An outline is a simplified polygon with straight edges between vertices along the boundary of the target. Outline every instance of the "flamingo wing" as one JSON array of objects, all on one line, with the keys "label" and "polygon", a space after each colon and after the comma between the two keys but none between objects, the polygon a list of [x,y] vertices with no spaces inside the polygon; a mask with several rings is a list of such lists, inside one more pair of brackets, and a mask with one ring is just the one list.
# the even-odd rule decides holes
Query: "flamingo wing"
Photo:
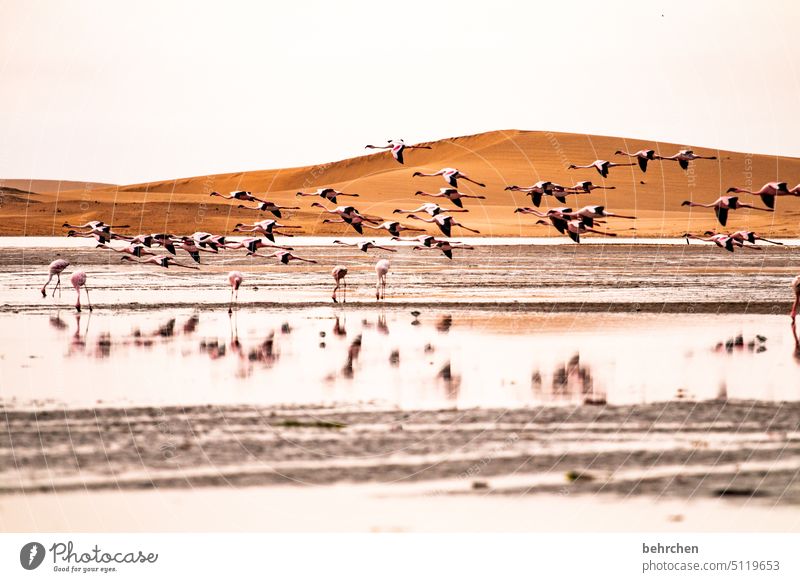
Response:
[{"label": "flamingo wing", "polygon": [[717,206],[719,207],[715,207],[715,211],[717,218],[719,222],[722,226],[726,226],[728,215],[728,208],[721,207]]}]

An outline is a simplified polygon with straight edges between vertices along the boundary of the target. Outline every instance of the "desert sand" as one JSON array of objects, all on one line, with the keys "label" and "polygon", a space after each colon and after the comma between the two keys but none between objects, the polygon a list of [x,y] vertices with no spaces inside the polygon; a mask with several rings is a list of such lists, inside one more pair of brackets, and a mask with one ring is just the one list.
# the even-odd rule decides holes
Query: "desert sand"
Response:
[{"label": "desert sand", "polygon": [[[414,171],[429,172],[452,166],[487,184],[483,189],[465,182],[462,192],[485,195],[487,200],[466,200],[470,212],[457,217],[486,236],[558,236],[552,228],[535,224],[532,218],[513,213],[514,207],[531,205],[525,195],[503,190],[509,184],[528,185],[544,179],[567,185],[583,180],[617,187],[567,199],[570,205],[602,204],[612,211],[635,214],[639,220],[611,222],[610,228],[622,236],[661,237],[718,228],[712,210],[681,208],[681,200],[711,202],[731,186],[757,189],[766,182],[778,179],[789,182],[790,188],[800,181],[800,159],[732,152],[685,145],[582,134],[505,130],[430,142],[431,150],[407,150],[405,165],[398,164],[387,151],[315,166],[231,173],[119,186],[91,183],[81,185],[20,180],[4,181],[0,185],[24,192],[4,192],[0,207],[0,235],[61,235],[63,221],[78,222],[96,219],[132,225],[129,231],[190,233],[198,230],[229,234],[237,222],[254,222],[272,215],[236,208],[237,203],[209,197],[211,191],[249,190],[281,205],[300,206],[301,210],[287,212],[284,222],[302,226],[304,235],[352,234],[348,226],[320,223],[324,215],[309,206],[316,198],[296,198],[297,190],[311,191],[327,185],[361,197],[344,199],[363,212],[391,219],[393,208],[412,208],[424,202],[441,200],[413,196],[416,190],[435,192],[446,183],[440,178],[411,178]],[[749,229],[772,237],[795,237],[799,235],[800,198],[781,197],[774,213],[738,210],[727,223],[730,230]],[[598,158],[627,163],[628,158],[613,155],[618,148],[630,151],[650,147],[665,156],[687,148],[699,154],[718,156],[717,161],[695,160],[685,172],[674,162],[651,162],[645,175],[636,167],[613,168],[605,182],[594,169],[566,170],[569,163],[587,164]],[[759,198],[744,194],[742,200],[762,205]]]}]

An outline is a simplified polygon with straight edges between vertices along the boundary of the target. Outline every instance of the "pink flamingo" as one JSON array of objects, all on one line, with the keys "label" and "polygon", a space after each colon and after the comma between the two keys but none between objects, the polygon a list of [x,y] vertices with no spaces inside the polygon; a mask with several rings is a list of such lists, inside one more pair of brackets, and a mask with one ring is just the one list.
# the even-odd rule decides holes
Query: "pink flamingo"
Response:
[{"label": "pink flamingo", "polygon": [[218,192],[214,191],[210,193],[210,197],[220,197],[225,199],[242,201],[253,202],[266,202],[266,201],[256,197],[251,192],[245,191],[233,191],[227,196],[221,194]]},{"label": "pink flamingo", "polygon": [[306,193],[298,191],[295,196],[304,197],[320,197],[335,204],[337,203],[337,197],[341,196],[354,197],[358,197],[360,194],[350,194],[341,192],[331,188],[321,188],[316,191],[311,193]]},{"label": "pink flamingo", "polygon": [[228,281],[231,288],[231,293],[228,313],[232,315],[234,302],[238,305],[238,291],[244,279],[243,273],[234,270],[228,273]]},{"label": "pink flamingo", "polygon": [[300,207],[280,206],[270,201],[259,202],[255,207],[250,207],[242,204],[238,205],[238,208],[272,213],[276,218],[282,218],[282,210],[291,210],[300,209]]},{"label": "pink flamingo", "polygon": [[85,272],[81,271],[75,271],[70,278],[71,284],[77,293],[77,300],[75,306],[77,311],[81,312],[80,294],[81,288],[82,286],[86,291],[87,302],[89,307],[90,313],[93,309],[90,301],[88,288],[86,285],[87,276]]},{"label": "pink flamingo", "polygon": [[288,265],[291,260],[295,260],[310,263],[317,263],[316,260],[307,259],[296,256],[287,251],[277,251],[268,255],[256,253],[250,253],[251,256],[257,256],[267,258],[276,258],[283,264]]},{"label": "pink flamingo", "polygon": [[593,233],[610,237],[616,237],[617,233],[599,231],[589,227],[581,220],[572,220],[567,223],[568,235],[575,243],[580,243],[580,234]]},{"label": "pink flamingo", "polygon": [[430,193],[422,191],[418,191],[414,194],[417,196],[423,196],[439,198],[445,198],[451,201],[455,205],[460,208],[463,208],[463,204],[462,199],[467,198],[482,199],[486,199],[486,197],[482,195],[472,195],[464,194],[453,188],[440,188],[439,193]]},{"label": "pink flamingo", "polygon": [[396,221],[385,221],[380,224],[374,226],[369,224],[363,224],[364,227],[374,230],[387,230],[394,237],[399,237],[402,231],[409,231],[424,232],[424,229],[406,226]]},{"label": "pink flamingo", "polygon": [[793,325],[794,324],[798,309],[800,305],[800,276],[796,276],[792,283],[792,288],[795,294],[795,298],[791,312],[791,317]]},{"label": "pink flamingo", "polygon": [[109,225],[102,221],[90,221],[82,225],[73,225],[66,222],[61,226],[66,228],[79,229],[88,229],[93,231],[98,229],[109,230],[113,228],[130,228],[130,225]]},{"label": "pink flamingo", "polygon": [[777,196],[786,195],[800,195],[800,194],[792,194],[789,190],[786,182],[769,182],[756,191],[749,190],[744,188],[732,187],[727,190],[727,193],[745,193],[760,196],[765,205],[769,208],[774,209]]},{"label": "pink flamingo", "polygon": [[[784,243],[767,239],[759,236],[754,231],[737,231],[729,235],[729,236],[736,241],[742,242],[748,242],[755,245],[757,241],[761,241],[772,244],[783,246]],[[706,231],[704,235],[711,236],[717,234],[713,231]]]},{"label": "pink flamingo", "polygon": [[430,173],[414,172],[413,177],[429,177],[442,176],[445,181],[452,187],[457,189],[458,187],[457,180],[462,179],[473,183],[481,187],[485,187],[485,184],[476,181],[470,178],[458,170],[453,168],[444,168],[436,172]]},{"label": "pink flamingo", "polygon": [[682,202],[682,206],[696,207],[713,208],[719,222],[722,226],[726,226],[729,210],[735,210],[741,208],[748,208],[762,211],[773,212],[773,209],[756,207],[750,204],[740,202],[738,197],[734,196],[720,196],[716,201],[706,204],[698,203],[686,200]]},{"label": "pink flamingo", "polygon": [[[303,227],[298,226],[284,225],[279,223],[273,219],[265,220],[250,224],[240,223],[236,224],[233,230],[235,232],[259,232],[269,240],[275,242],[274,234],[290,237],[295,235],[281,231],[285,229],[298,229]],[[280,231],[275,229],[281,229]]]},{"label": "pink flamingo", "polygon": [[431,245],[417,246],[412,247],[412,250],[433,250],[435,249],[441,251],[447,258],[452,260],[453,256],[452,250],[456,249],[473,250],[475,247],[455,241],[443,241],[439,240],[432,243]]},{"label": "pink flamingo", "polygon": [[247,237],[239,241],[230,241],[224,244],[224,248],[231,250],[244,249],[248,251],[247,255],[254,254],[259,248],[275,248],[283,250],[294,250],[292,247],[270,244],[257,237]]},{"label": "pink flamingo", "polygon": [[574,185],[567,188],[567,190],[574,191],[579,192],[577,191],[588,193],[596,189],[616,189],[616,186],[603,186],[595,185],[590,181],[579,181]]},{"label": "pink flamingo", "polygon": [[362,241],[354,243],[349,243],[338,240],[334,240],[333,243],[338,245],[356,247],[361,251],[366,253],[369,249],[378,249],[387,251],[392,252],[396,252],[396,250],[388,247],[380,246],[374,243],[374,241]]},{"label": "pink flamingo", "polygon": [[53,297],[57,288],[60,294],[60,274],[71,264],[67,261],[62,259],[56,259],[49,264],[49,277],[47,281],[41,289],[42,296],[46,298],[46,289],[53,277],[57,277],[57,282],[53,290]]},{"label": "pink flamingo", "polygon": [[347,286],[345,278],[348,272],[347,268],[340,266],[335,266],[332,271],[332,275],[335,282],[335,286],[332,293],[332,299],[334,303],[338,303],[336,294],[340,287],[342,287],[342,298],[343,302],[346,302],[346,294]]},{"label": "pink flamingo", "polygon": [[398,236],[393,236],[391,240],[397,241],[401,241],[416,242],[426,247],[431,247],[436,243],[443,242],[431,235],[426,234],[415,237],[409,238],[405,238]]},{"label": "pink flamingo", "polygon": [[643,149],[632,153],[622,150],[617,150],[614,155],[622,155],[627,156],[630,158],[636,158],[640,168],[643,173],[646,173],[648,162],[657,158],[654,150],[650,149]]},{"label": "pink flamingo", "polygon": [[730,236],[723,234],[715,234],[709,237],[701,237],[688,233],[683,236],[686,238],[687,245],[690,244],[688,239],[692,239],[707,242],[711,242],[724,249],[730,252],[734,252],[734,241]]},{"label": "pink flamingo", "polygon": [[205,232],[196,232],[191,235],[191,237],[199,246],[203,248],[207,246],[213,250],[219,250],[219,248],[224,248],[226,241],[226,237],[223,235],[215,235]]},{"label": "pink flamingo", "polygon": [[170,265],[190,269],[199,269],[199,267],[192,265],[187,265],[180,263],[171,256],[163,255],[156,255],[143,260],[136,261],[138,260],[126,255],[121,258],[122,261],[134,262],[142,264],[153,264],[165,268],[169,268]]},{"label": "pink flamingo", "polygon": [[656,159],[677,161],[682,169],[687,170],[690,161],[698,159],[717,160],[716,156],[701,156],[694,153],[693,150],[680,150],[679,152],[671,156],[656,156]]},{"label": "pink flamingo", "polygon": [[570,214],[574,218],[578,218],[588,226],[593,226],[595,219],[607,217],[612,217],[628,219],[636,219],[635,216],[622,215],[613,213],[606,211],[604,206],[600,205],[588,205]]},{"label": "pink flamingo", "polygon": [[156,253],[148,250],[141,244],[131,244],[126,247],[118,249],[106,244],[101,243],[95,248],[101,248],[118,253],[128,254],[135,257],[140,258],[144,255],[155,255]]},{"label": "pink flamingo", "polygon": [[[543,218],[549,219],[552,225],[562,234],[568,234],[568,223],[571,218],[572,209],[567,207],[561,207],[549,209],[544,213],[534,208],[525,207],[515,209],[514,213],[531,214]],[[536,224],[543,224],[547,225],[547,221],[537,221]]]},{"label": "pink flamingo", "polygon": [[629,163],[617,163],[604,160],[596,160],[588,165],[578,165],[572,164],[568,166],[568,169],[579,169],[594,168],[604,179],[608,176],[609,171],[611,167],[631,166],[635,165],[635,162]]},{"label": "pink flamingo", "polygon": [[108,233],[104,232],[100,230],[94,230],[87,232],[78,232],[74,230],[68,230],[66,237],[90,238],[94,238],[98,243],[102,244],[110,242],[112,236]]},{"label": "pink flamingo", "polygon": [[192,237],[184,236],[173,241],[173,244],[178,246],[176,248],[186,251],[196,263],[200,263],[200,252],[214,253],[218,253],[217,249],[206,248],[199,246]]},{"label": "pink flamingo", "polygon": [[390,262],[385,259],[381,259],[375,264],[375,269],[377,277],[376,288],[376,299],[378,300],[385,299],[387,282],[387,275],[390,269]]},{"label": "pink flamingo", "polygon": [[463,229],[474,233],[479,234],[479,230],[469,228],[457,222],[450,216],[438,214],[428,219],[418,216],[415,214],[411,214],[406,217],[412,219],[414,219],[429,223],[435,223],[446,237],[450,237],[451,235],[452,227],[457,226]]},{"label": "pink flamingo", "polygon": [[505,190],[517,191],[522,192],[531,197],[532,203],[537,207],[541,205],[543,196],[553,196],[561,203],[566,203],[566,198],[567,190],[564,186],[547,181],[540,181],[528,187],[522,187],[514,185],[506,187]]},{"label": "pink flamingo", "polygon": [[392,155],[400,164],[404,164],[404,151],[407,149],[432,149],[431,146],[419,146],[421,145],[412,146],[406,145],[402,139],[398,139],[394,140],[387,140],[387,145],[383,146],[367,145],[364,149],[374,149],[391,150]]},{"label": "pink flamingo", "polygon": [[438,214],[452,212],[469,212],[469,210],[461,208],[459,209],[454,209],[444,208],[434,203],[425,203],[415,209],[408,210],[398,209],[393,210],[393,213],[406,213],[425,212],[431,216],[435,216]]}]

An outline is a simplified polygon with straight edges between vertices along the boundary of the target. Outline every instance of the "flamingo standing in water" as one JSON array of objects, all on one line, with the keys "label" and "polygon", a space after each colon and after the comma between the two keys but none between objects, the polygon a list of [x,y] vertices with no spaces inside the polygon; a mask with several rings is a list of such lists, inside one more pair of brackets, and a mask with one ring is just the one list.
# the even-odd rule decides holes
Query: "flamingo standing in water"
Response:
[{"label": "flamingo standing in water", "polygon": [[228,313],[232,315],[234,302],[238,305],[238,292],[244,278],[243,274],[239,271],[230,271],[228,274],[228,281],[231,288],[231,293]]},{"label": "flamingo standing in water", "polygon": [[588,165],[578,165],[572,164],[568,166],[568,169],[579,169],[594,168],[604,179],[608,176],[609,171],[611,167],[631,166],[635,165],[635,162],[629,163],[617,163],[604,160],[596,160]]},{"label": "flamingo standing in water", "polygon": [[800,276],[798,276],[793,280],[792,287],[795,294],[795,298],[791,312],[791,317],[793,325],[794,324],[797,312],[800,305]]},{"label": "flamingo standing in water", "polygon": [[350,194],[341,192],[331,188],[321,188],[314,192],[306,193],[299,191],[295,195],[299,197],[320,197],[335,204],[337,203],[337,196],[359,197],[359,194]]},{"label": "flamingo standing in water", "polygon": [[446,237],[450,237],[451,235],[452,227],[457,226],[468,231],[479,234],[479,230],[472,229],[457,222],[450,216],[438,214],[428,219],[410,213],[406,218],[414,219],[429,223],[435,223]]},{"label": "flamingo standing in water", "polygon": [[431,146],[419,146],[421,145],[412,146],[406,145],[402,139],[397,139],[393,140],[387,140],[387,145],[383,146],[367,145],[364,149],[374,149],[391,150],[392,155],[400,164],[404,164],[404,151],[407,149],[432,149]]},{"label": "flamingo standing in water", "polygon": [[290,210],[301,209],[298,207],[280,206],[270,201],[259,202],[255,207],[250,207],[242,204],[238,205],[238,208],[267,212],[271,213],[278,218],[282,218],[282,210]]},{"label": "flamingo standing in water", "polygon": [[687,170],[690,161],[698,159],[713,160],[717,160],[716,156],[703,156],[695,154],[692,150],[680,150],[679,152],[671,156],[656,156],[656,159],[677,161],[682,169]]},{"label": "flamingo standing in water", "polygon": [[81,310],[80,296],[81,288],[82,286],[86,291],[87,302],[90,311],[93,310],[89,297],[88,287],[86,285],[87,276],[85,272],[81,271],[77,271],[70,276],[70,281],[77,294],[77,300],[75,306],[77,311],[80,312]]},{"label": "flamingo standing in water", "polygon": [[346,302],[346,295],[347,285],[345,279],[348,271],[347,268],[340,266],[335,266],[332,271],[332,276],[335,282],[335,286],[332,293],[332,299],[334,303],[338,303],[336,294],[340,287],[342,288],[342,298],[343,302]]},{"label": "flamingo standing in water", "polygon": [[354,243],[349,243],[338,240],[334,240],[333,243],[338,245],[356,247],[361,251],[366,253],[369,249],[378,249],[387,251],[392,252],[396,252],[396,249],[391,248],[378,245],[373,241],[362,241]]},{"label": "flamingo standing in water", "polygon": [[457,180],[461,179],[467,181],[471,182],[481,187],[485,187],[485,184],[476,181],[470,178],[458,170],[453,168],[444,168],[436,172],[430,173],[414,172],[413,177],[429,177],[442,176],[445,181],[453,188],[458,188]]},{"label": "flamingo standing in water", "polygon": [[199,267],[192,265],[186,265],[179,262],[171,256],[163,255],[156,255],[139,261],[127,255],[121,258],[122,261],[135,262],[142,264],[154,264],[164,268],[168,268],[171,266],[175,266],[190,269],[199,269]]},{"label": "flamingo standing in water", "polygon": [[408,213],[425,212],[431,216],[435,216],[438,214],[452,212],[469,212],[469,210],[461,208],[457,209],[451,209],[442,207],[434,203],[426,203],[415,209],[406,210],[402,209],[397,209],[393,210],[393,213]]},{"label": "flamingo standing in water", "polygon": [[650,149],[643,149],[632,153],[622,150],[617,150],[614,155],[622,155],[627,156],[630,158],[635,158],[642,172],[646,174],[648,162],[656,159],[656,154],[654,150]]},{"label": "flamingo standing in water", "polygon": [[754,206],[750,204],[740,202],[738,197],[734,196],[720,196],[716,201],[706,204],[689,201],[683,201],[682,206],[696,207],[713,208],[719,222],[722,226],[726,226],[729,210],[735,210],[741,208],[748,208],[762,211],[773,212],[774,210],[770,208],[762,208]]},{"label": "flamingo standing in water", "polygon": [[774,209],[777,196],[786,195],[793,195],[798,196],[800,193],[794,194],[789,191],[787,182],[769,182],[756,191],[749,190],[744,188],[732,187],[727,190],[727,193],[745,193],[760,196],[765,205],[769,208]]},{"label": "flamingo standing in water", "polygon": [[49,264],[49,277],[47,281],[41,289],[42,296],[46,298],[46,289],[53,277],[57,277],[57,282],[53,290],[53,297],[57,288],[60,293],[60,274],[71,264],[67,261],[62,259],[56,259]]},{"label": "flamingo standing in water", "polygon": [[430,193],[423,191],[418,191],[414,194],[417,196],[422,196],[440,198],[445,198],[453,202],[453,204],[460,208],[463,208],[463,204],[462,199],[467,198],[482,199],[486,199],[486,197],[482,195],[472,195],[464,194],[453,188],[440,188],[439,193]]},{"label": "flamingo standing in water", "polygon": [[378,300],[385,299],[387,282],[387,275],[390,269],[390,262],[385,259],[381,259],[375,264],[375,269],[377,277],[376,288],[376,299]]}]

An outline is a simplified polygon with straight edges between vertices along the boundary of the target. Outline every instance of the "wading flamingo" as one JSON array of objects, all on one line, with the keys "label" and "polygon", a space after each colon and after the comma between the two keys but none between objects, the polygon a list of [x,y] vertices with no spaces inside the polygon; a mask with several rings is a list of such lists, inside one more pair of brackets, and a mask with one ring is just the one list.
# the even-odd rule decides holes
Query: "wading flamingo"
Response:
[{"label": "wading flamingo", "polygon": [[568,169],[581,169],[594,168],[605,179],[608,175],[609,171],[611,167],[630,166],[635,165],[635,162],[627,163],[617,163],[604,160],[596,160],[588,165],[580,165],[572,164],[568,166]]},{"label": "wading flamingo", "polygon": [[632,153],[622,150],[617,150],[614,155],[622,155],[627,156],[630,158],[635,158],[642,172],[646,174],[648,162],[656,159],[656,154],[654,150],[650,149],[643,149]]},{"label": "wading flamingo", "polygon": [[681,206],[713,208],[719,222],[722,226],[726,226],[729,211],[741,208],[748,208],[763,211],[772,212],[775,210],[768,208],[762,208],[754,206],[750,204],[740,202],[738,197],[734,196],[720,196],[716,201],[706,204],[689,201],[683,201]]},{"label": "wading flamingo", "polygon": [[744,188],[732,187],[727,190],[727,193],[745,193],[760,196],[765,205],[769,208],[774,209],[777,196],[786,195],[800,195],[800,194],[792,194],[789,190],[786,182],[769,182],[756,191],[749,190]]},{"label": "wading flamingo", "polygon": [[457,226],[468,231],[479,234],[479,230],[472,229],[457,222],[451,216],[443,215],[438,215],[434,216],[429,219],[412,214],[407,216],[407,218],[414,219],[429,223],[435,223],[446,237],[451,237],[452,227]]},{"label": "wading flamingo", "polygon": [[300,207],[280,206],[270,201],[266,201],[258,204],[254,207],[250,207],[242,204],[238,205],[238,208],[267,212],[271,213],[278,218],[282,218],[282,210],[291,210],[300,209]]},{"label": "wading flamingo", "polygon": [[337,203],[337,196],[359,197],[359,194],[350,194],[341,192],[331,188],[321,188],[314,192],[306,193],[298,191],[295,196],[306,197],[320,197],[335,204]]},{"label": "wading flamingo", "polygon": [[169,268],[169,266],[175,266],[190,269],[199,269],[199,267],[192,265],[186,265],[178,262],[177,260],[170,256],[164,255],[156,255],[143,260],[138,260],[126,255],[120,259],[123,261],[133,262],[143,264],[153,264],[165,268]]},{"label": "wading flamingo", "polygon": [[385,299],[387,282],[387,275],[390,269],[390,262],[385,259],[381,259],[375,264],[375,269],[377,277],[376,288],[376,299],[378,300]]},{"label": "wading flamingo", "polygon": [[332,299],[334,303],[338,303],[337,298],[337,292],[341,286],[342,290],[342,301],[346,303],[346,296],[347,286],[345,278],[348,272],[347,268],[340,266],[335,266],[332,271],[332,276],[335,282],[335,286],[332,293]]},{"label": "wading flamingo", "polygon": [[392,155],[400,164],[404,164],[404,151],[407,149],[432,149],[431,146],[419,146],[421,145],[412,146],[406,145],[402,139],[397,139],[393,140],[387,140],[387,145],[383,146],[367,145],[364,149],[374,149],[391,150]]},{"label": "wading flamingo", "polygon": [[89,311],[93,310],[90,300],[88,288],[86,285],[87,276],[85,272],[81,271],[77,271],[70,276],[70,281],[77,294],[77,298],[75,306],[77,311],[80,312],[81,308],[80,298],[82,286],[85,290]]},{"label": "wading flamingo", "polygon": [[470,178],[458,170],[453,168],[445,168],[433,173],[414,172],[413,177],[429,177],[442,176],[445,181],[453,188],[458,188],[457,180],[461,179],[467,181],[471,182],[481,187],[485,187],[485,184],[476,181]]},{"label": "wading flamingo", "polygon": [[228,274],[228,281],[231,288],[231,295],[230,297],[228,313],[232,315],[234,302],[238,305],[238,292],[244,278],[242,273],[239,271],[230,271]]},{"label": "wading flamingo", "polygon": [[366,253],[369,249],[378,249],[387,251],[392,252],[396,252],[396,249],[380,246],[374,243],[374,241],[362,241],[354,243],[349,243],[338,240],[334,240],[333,243],[338,245],[356,247],[361,251]]},{"label": "wading flamingo", "polygon": [[696,154],[691,150],[680,150],[679,152],[671,156],[656,156],[656,159],[677,161],[682,169],[687,170],[689,166],[689,162],[696,159],[717,160],[716,156],[701,156]]},{"label": "wading flamingo", "polygon": [[793,281],[792,286],[795,296],[795,298],[791,312],[791,317],[793,325],[794,324],[798,309],[800,306],[800,276],[797,276]]},{"label": "wading flamingo", "polygon": [[42,297],[46,297],[46,289],[53,277],[57,277],[57,282],[53,290],[53,296],[55,295],[55,291],[58,290],[60,295],[60,274],[71,264],[67,261],[62,259],[56,259],[49,264],[49,277],[47,281],[41,289]]},{"label": "wading flamingo", "polygon": [[453,188],[440,188],[439,193],[430,193],[422,191],[418,191],[414,194],[417,196],[422,196],[440,198],[445,198],[453,202],[453,204],[460,208],[463,208],[463,204],[462,199],[467,198],[482,199],[486,199],[486,197],[482,195],[472,195],[464,194]]}]

